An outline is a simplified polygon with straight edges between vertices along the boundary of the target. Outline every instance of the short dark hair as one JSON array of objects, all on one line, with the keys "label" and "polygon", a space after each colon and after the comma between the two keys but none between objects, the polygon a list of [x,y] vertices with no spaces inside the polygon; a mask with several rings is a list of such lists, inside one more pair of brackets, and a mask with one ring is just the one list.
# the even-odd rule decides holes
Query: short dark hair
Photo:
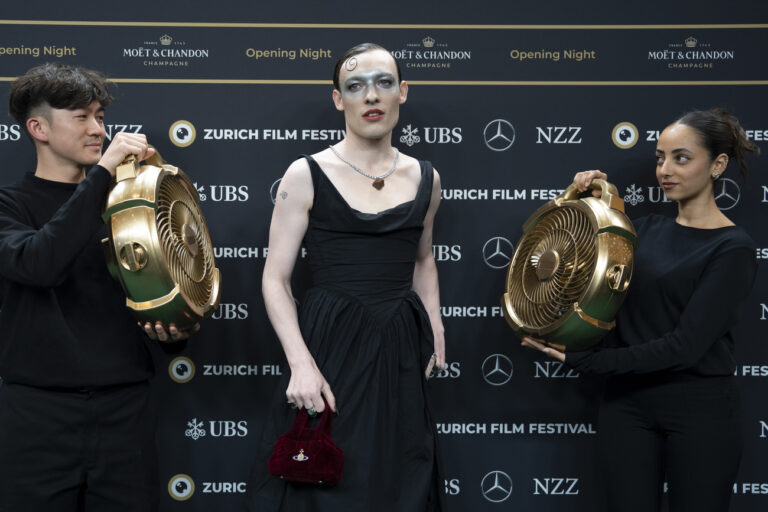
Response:
[{"label": "short dark hair", "polygon": [[695,110],[687,113],[678,119],[675,123],[689,126],[698,134],[703,147],[707,149],[711,160],[724,153],[730,158],[735,159],[743,176],[746,177],[747,167],[745,152],[747,151],[759,154],[759,147],[753,142],[748,139],[738,120],[733,114],[722,108],[713,108],[705,111]]},{"label": "short dark hair", "polygon": [[[385,48],[377,44],[367,42],[369,43],[362,43],[352,47],[342,54],[335,64],[333,79],[334,88],[340,90],[339,76],[343,63],[353,56],[373,50],[383,50],[391,55],[391,53]],[[398,85],[401,80],[401,70],[398,61],[392,55],[396,68]]]},{"label": "short dark hair", "polygon": [[79,67],[71,66],[58,62],[53,62],[34,67],[18,78],[11,84],[9,95],[9,109],[11,116],[23,127],[35,108],[45,104],[58,109],[72,109],[85,108],[96,100],[104,107],[111,104],[115,99],[110,90],[111,83],[99,72]]}]

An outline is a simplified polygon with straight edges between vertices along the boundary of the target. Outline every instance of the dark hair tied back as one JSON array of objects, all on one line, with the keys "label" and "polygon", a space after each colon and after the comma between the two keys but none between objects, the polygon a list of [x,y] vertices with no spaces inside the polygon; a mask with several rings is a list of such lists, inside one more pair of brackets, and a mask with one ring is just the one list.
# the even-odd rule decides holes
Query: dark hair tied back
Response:
[{"label": "dark hair tied back", "polygon": [[715,158],[719,155],[724,153],[731,159],[735,159],[743,176],[746,177],[747,171],[745,152],[749,151],[759,155],[759,149],[757,145],[748,139],[737,118],[723,108],[714,108],[703,111],[691,111],[684,115],[676,122],[690,127],[696,131],[701,138],[702,144],[708,151],[711,158]]}]

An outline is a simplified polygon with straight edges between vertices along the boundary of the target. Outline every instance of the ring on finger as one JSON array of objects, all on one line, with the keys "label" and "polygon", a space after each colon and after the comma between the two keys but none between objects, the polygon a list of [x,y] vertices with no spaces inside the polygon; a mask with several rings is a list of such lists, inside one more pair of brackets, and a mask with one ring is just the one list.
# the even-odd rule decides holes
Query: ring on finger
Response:
[{"label": "ring on finger", "polygon": [[307,414],[311,417],[313,417],[317,416],[317,413],[313,407],[309,407],[307,410]]}]

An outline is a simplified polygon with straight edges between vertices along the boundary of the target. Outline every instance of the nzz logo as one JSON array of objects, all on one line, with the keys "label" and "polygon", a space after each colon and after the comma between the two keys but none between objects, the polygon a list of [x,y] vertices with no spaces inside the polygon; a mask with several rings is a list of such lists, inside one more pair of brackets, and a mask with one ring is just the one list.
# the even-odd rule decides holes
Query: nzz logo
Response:
[{"label": "nzz logo", "polygon": [[104,126],[107,140],[112,140],[113,135],[121,132],[132,133],[136,134],[140,133],[143,125],[137,124],[112,124]]},{"label": "nzz logo", "polygon": [[582,127],[574,126],[549,126],[545,127],[536,127],[537,133],[537,144],[541,144],[545,143],[550,144],[581,144],[582,140],[581,133]]},{"label": "nzz logo", "polygon": [[578,478],[534,478],[534,495],[578,495],[580,491],[577,487],[579,480]]},{"label": "nzz logo", "polygon": [[206,201],[210,195],[211,201],[218,202],[245,202],[249,200],[248,185],[237,186],[231,185],[212,185],[207,188],[203,185],[198,185],[195,181],[194,185],[197,191],[201,201]]}]

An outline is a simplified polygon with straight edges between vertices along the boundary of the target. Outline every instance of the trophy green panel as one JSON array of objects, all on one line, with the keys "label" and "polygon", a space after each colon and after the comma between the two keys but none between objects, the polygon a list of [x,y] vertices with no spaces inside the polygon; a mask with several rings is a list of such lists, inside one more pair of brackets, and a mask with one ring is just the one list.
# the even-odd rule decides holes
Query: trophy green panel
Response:
[{"label": "trophy green panel", "polygon": [[610,331],[596,326],[582,319],[578,314],[573,312],[565,322],[558,327],[556,331],[550,334],[543,334],[542,338],[555,345],[561,345],[565,347],[567,351],[574,351],[583,350],[594,345]]}]

